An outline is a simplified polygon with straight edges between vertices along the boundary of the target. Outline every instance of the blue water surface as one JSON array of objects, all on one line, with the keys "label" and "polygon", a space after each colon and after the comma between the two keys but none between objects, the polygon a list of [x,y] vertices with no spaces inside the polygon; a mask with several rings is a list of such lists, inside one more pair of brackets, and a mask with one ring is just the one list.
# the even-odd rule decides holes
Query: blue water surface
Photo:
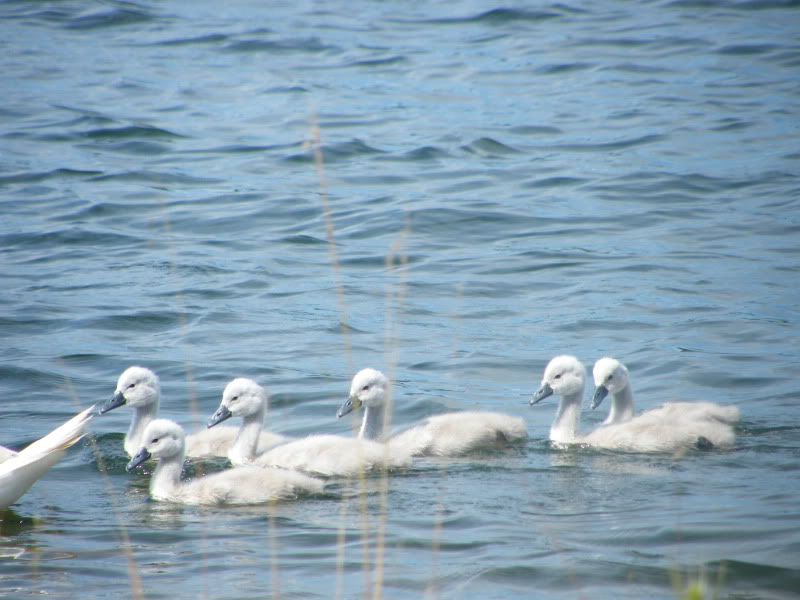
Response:
[{"label": "blue water surface", "polygon": [[[232,377],[253,377],[271,391],[269,428],[286,434],[351,433],[352,422],[335,416],[356,370],[372,365],[393,377],[397,427],[444,411],[480,408],[524,417],[530,438],[522,446],[463,458],[418,460],[406,471],[360,481],[332,480],[324,497],[253,507],[183,507],[149,501],[147,472],[126,473],[122,438],[132,412],[123,408],[93,419],[88,436],[4,515],[0,535],[0,596],[84,598],[677,598],[794,599],[800,586],[798,374],[800,162],[800,12],[794,0],[548,3],[316,1],[274,2],[11,1],[0,5],[0,328],[1,444],[20,449],[83,408],[111,397],[118,375],[130,364],[148,365],[162,377],[162,415],[193,429],[203,428]],[[640,410],[674,398],[736,404],[742,413],[734,449],[672,456],[554,448],[546,441],[556,402],[527,405],[550,357],[573,353],[588,365],[608,354],[629,365]],[[605,407],[584,413],[584,430],[601,423]],[[193,463],[188,475],[225,466]]]}]

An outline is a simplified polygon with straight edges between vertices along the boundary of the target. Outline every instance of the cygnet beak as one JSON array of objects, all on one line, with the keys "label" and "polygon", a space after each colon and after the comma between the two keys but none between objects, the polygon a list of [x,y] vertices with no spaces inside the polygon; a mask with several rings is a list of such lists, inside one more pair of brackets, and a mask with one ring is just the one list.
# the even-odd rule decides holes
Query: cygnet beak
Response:
[{"label": "cygnet beak", "polygon": [[119,391],[110,399],[105,403],[101,407],[97,413],[101,415],[111,410],[119,407],[124,405],[127,401],[122,391]]},{"label": "cygnet beak", "polygon": [[342,405],[339,409],[337,413],[337,418],[340,418],[350,413],[356,408],[360,408],[360,400],[356,397],[351,396]]},{"label": "cygnet beak", "polygon": [[533,396],[529,402],[530,405],[534,405],[543,399],[551,396],[554,392],[550,385],[544,382],[539,389],[533,394]]},{"label": "cygnet beak", "polygon": [[130,461],[126,467],[128,473],[151,457],[150,451],[149,453],[143,446]]},{"label": "cygnet beak", "polygon": [[605,397],[609,394],[609,389],[602,385],[597,387],[595,391],[590,405],[590,409],[594,409],[600,405]]},{"label": "cygnet beak", "polygon": [[218,409],[213,415],[208,422],[207,428],[210,428],[233,416],[231,411],[225,406],[221,405]]}]

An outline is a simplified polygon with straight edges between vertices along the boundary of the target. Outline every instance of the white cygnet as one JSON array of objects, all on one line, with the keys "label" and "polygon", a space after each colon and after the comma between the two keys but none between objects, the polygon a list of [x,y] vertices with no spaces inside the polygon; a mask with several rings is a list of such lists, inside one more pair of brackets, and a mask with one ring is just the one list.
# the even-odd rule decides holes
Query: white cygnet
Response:
[{"label": "white cygnet", "polygon": [[338,412],[339,418],[362,406],[364,412],[358,437],[362,439],[384,441],[389,447],[406,452],[413,456],[460,456],[477,450],[505,447],[510,443],[524,440],[527,436],[526,426],[523,419],[496,412],[482,411],[463,411],[432,416],[409,428],[387,437],[384,432],[387,402],[390,392],[390,381],[381,372],[371,368],[367,368],[358,372],[353,378],[349,397]]},{"label": "white cygnet", "polygon": [[323,482],[303,474],[284,469],[269,469],[250,467],[237,467],[182,482],[181,475],[185,451],[185,435],[183,429],[171,420],[157,419],[150,422],[145,429],[143,445],[128,464],[127,469],[131,470],[152,456],[159,461],[150,481],[150,494],[153,499],[193,505],[229,505],[256,504],[297,497],[301,495],[323,492]]},{"label": "white cygnet", "polygon": [[[156,374],[148,368],[133,366],[125,370],[119,377],[115,393],[99,410],[100,415],[126,404],[135,410],[124,442],[124,449],[130,457],[142,446],[143,433],[148,424],[158,417],[160,398],[160,382]],[[236,427],[220,427],[212,430],[206,429],[186,435],[186,455],[191,458],[218,457],[225,457],[234,443],[239,432]],[[273,446],[280,441],[280,436],[276,438],[267,432],[259,441],[259,446],[265,448]]]},{"label": "white cygnet", "polygon": [[392,451],[381,443],[327,434],[312,435],[282,443],[264,452],[259,452],[252,443],[253,437],[260,430],[262,420],[251,416],[257,415],[266,400],[266,393],[261,386],[249,379],[239,378],[230,382],[224,391],[221,406],[209,422],[210,427],[230,416],[241,416],[245,420],[239,436],[231,450],[229,457],[234,464],[287,468],[325,476],[341,476],[350,477],[362,472],[380,468],[391,469],[410,465],[410,456],[404,453]]},{"label": "white cygnet", "polygon": [[585,367],[575,357],[566,355],[554,357],[546,367],[540,388],[535,392],[530,402],[534,404],[553,394],[561,396],[556,416],[550,429],[550,440],[558,445],[581,444],[602,448],[641,452],[675,452],[693,448],[730,447],[736,437],[731,426],[718,420],[703,420],[692,422],[681,420],[669,420],[661,418],[637,417],[623,422],[601,426],[587,434],[581,434],[578,430],[580,419],[582,398],[585,385]]},{"label": "white cygnet", "polygon": [[290,437],[262,431],[263,422],[268,405],[268,395],[265,389],[254,381],[246,378],[236,378],[227,384],[223,392],[221,404],[208,423],[209,428],[216,427],[220,423],[232,417],[242,418],[242,424],[233,443],[226,454],[234,465],[242,465],[250,463],[255,458],[276,445],[290,441]]},{"label": "white cygnet", "polygon": [[[595,390],[590,408],[595,409],[609,393],[612,397],[612,405],[604,424],[614,424],[631,420],[634,415],[634,402],[629,372],[625,365],[613,358],[603,357],[596,362],[593,369],[593,375]],[[734,425],[739,419],[739,408],[732,405],[722,405],[711,402],[669,402],[643,412],[638,416],[659,419],[684,420],[698,420],[711,419]]]}]

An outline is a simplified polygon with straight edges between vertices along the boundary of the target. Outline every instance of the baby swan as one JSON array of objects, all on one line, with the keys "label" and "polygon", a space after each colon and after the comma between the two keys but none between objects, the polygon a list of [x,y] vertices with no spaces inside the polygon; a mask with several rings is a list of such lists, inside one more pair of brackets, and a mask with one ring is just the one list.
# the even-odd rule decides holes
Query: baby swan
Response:
[{"label": "baby swan", "polygon": [[[463,411],[432,416],[413,426],[389,437],[385,443],[390,447],[407,452],[414,456],[460,456],[477,450],[504,447],[511,442],[523,440],[527,437],[526,425],[523,419],[495,412],[481,411]],[[364,413],[358,438],[369,440],[384,440],[385,409],[389,390],[389,379],[380,372],[369,367],[358,372],[353,378],[349,397],[337,413],[341,417],[364,406]]]},{"label": "baby swan", "polygon": [[144,444],[127,465],[127,471],[132,470],[152,456],[159,461],[150,483],[150,494],[153,499],[194,505],[229,505],[256,504],[321,492],[324,484],[319,480],[290,470],[238,467],[186,481],[180,479],[185,451],[185,435],[183,429],[172,421],[165,419],[155,419],[149,423],[144,432]]},{"label": "baby swan", "polygon": [[553,394],[561,396],[557,413],[550,430],[550,440],[556,444],[584,444],[595,447],[640,452],[675,452],[691,448],[726,447],[732,445],[734,438],[733,430],[728,424],[715,420],[705,420],[691,421],[636,417],[628,421],[601,426],[584,436],[578,432],[581,409],[581,402],[585,385],[585,367],[574,356],[562,355],[552,359],[545,370],[541,386],[534,394],[530,402],[532,405]]},{"label": "baby swan", "polygon": [[81,439],[94,407],[90,407],[75,416],[45,436],[18,452],[0,446],[0,511],[14,503],[43,475],[65,455],[67,449]]},{"label": "baby swan", "polygon": [[231,417],[241,417],[243,421],[235,440],[228,450],[227,455],[233,465],[243,465],[251,462],[257,456],[264,453],[267,449],[290,440],[287,436],[261,431],[268,403],[268,396],[266,390],[254,381],[246,378],[236,378],[227,384],[223,392],[221,404],[208,423],[208,428],[216,426],[223,421]]},{"label": "baby swan", "polygon": [[[601,404],[604,398],[610,393],[612,397],[612,406],[604,424],[620,423],[631,420],[634,414],[634,404],[629,372],[625,365],[613,358],[603,357],[596,362],[593,369],[593,377],[596,388],[590,408],[594,409]],[[732,405],[722,405],[710,402],[669,402],[641,413],[641,417],[673,419],[687,419],[691,420],[704,419],[714,419],[723,423],[734,424],[739,420],[739,408]]]},{"label": "baby swan", "polygon": [[326,434],[313,435],[288,441],[264,452],[257,451],[252,439],[260,431],[262,419],[252,415],[258,415],[258,411],[263,411],[267,396],[263,388],[251,379],[240,378],[232,381],[226,386],[220,407],[210,420],[208,426],[212,427],[231,416],[241,416],[244,420],[239,436],[228,455],[234,465],[250,465],[262,467],[279,467],[327,476],[351,476],[380,467],[392,468],[405,467],[410,464],[410,455],[391,451],[382,444],[376,442]]},{"label": "baby swan", "polygon": [[575,356],[561,355],[552,359],[546,367],[540,387],[533,395],[530,404],[535,404],[549,396],[555,394],[561,397],[556,416],[550,429],[549,437],[551,441],[557,444],[571,444],[583,441],[577,430],[581,412],[581,403],[585,385],[585,367]]},{"label": "baby swan", "polygon": [[[133,366],[125,370],[119,377],[115,393],[99,410],[100,415],[126,404],[135,410],[124,443],[124,447],[127,454],[132,457],[142,445],[144,430],[150,422],[157,418],[160,401],[160,382],[156,374],[148,368]],[[237,436],[238,430],[234,427],[221,427],[213,431],[203,430],[189,434],[186,438],[186,455],[193,458],[226,456]],[[269,433],[260,443],[267,447],[276,444]]]}]

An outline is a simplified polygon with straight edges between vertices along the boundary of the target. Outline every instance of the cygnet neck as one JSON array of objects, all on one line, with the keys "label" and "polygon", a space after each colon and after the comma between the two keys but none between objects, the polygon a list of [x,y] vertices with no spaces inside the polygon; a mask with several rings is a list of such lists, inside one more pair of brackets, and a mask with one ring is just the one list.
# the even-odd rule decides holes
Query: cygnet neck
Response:
[{"label": "cygnet neck", "polygon": [[361,427],[358,436],[361,439],[378,441],[382,441],[385,421],[386,412],[385,405],[381,404],[380,406],[365,406],[364,410],[364,414]]},{"label": "cygnet neck", "polygon": [[259,440],[264,418],[265,409],[263,405],[260,409],[253,413],[244,417],[242,424],[232,447],[228,454],[231,461],[235,464],[243,464],[251,461],[256,457]]},{"label": "cygnet neck", "polygon": [[156,468],[151,478],[150,487],[151,496],[158,497],[172,496],[180,485],[181,475],[184,459],[184,451],[178,454],[170,457],[159,458]]},{"label": "cygnet neck", "polygon": [[633,417],[634,409],[633,396],[631,387],[628,383],[623,389],[612,394],[612,405],[608,416],[603,424],[621,423],[629,420]]},{"label": "cygnet neck", "polygon": [[159,403],[157,399],[155,402],[141,406],[134,407],[134,415],[124,442],[124,447],[129,456],[133,456],[142,446],[144,431],[148,424],[157,417]]},{"label": "cygnet neck", "polygon": [[582,407],[581,408],[583,389],[573,394],[566,394],[561,396],[557,412],[550,430],[550,437],[551,441],[559,443],[574,443],[578,441],[578,426],[580,419]]}]

